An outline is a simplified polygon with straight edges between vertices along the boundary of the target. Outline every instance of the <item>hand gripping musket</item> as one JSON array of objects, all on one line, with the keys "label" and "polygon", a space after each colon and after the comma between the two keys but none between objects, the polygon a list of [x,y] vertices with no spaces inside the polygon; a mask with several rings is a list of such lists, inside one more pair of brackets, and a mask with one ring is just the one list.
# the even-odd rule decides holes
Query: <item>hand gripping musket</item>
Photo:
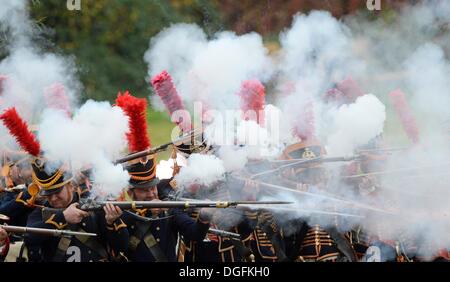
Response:
[{"label": "hand gripping musket", "polygon": [[[149,208],[147,209],[162,208],[179,208],[183,209],[194,208],[224,208],[235,207],[241,205],[261,205],[284,204],[290,204],[293,202],[281,201],[97,201],[91,199],[80,202],[80,209],[86,211],[95,211],[102,210],[108,203],[113,205],[119,207],[124,210]],[[48,211],[59,210],[61,209],[56,209],[44,207],[43,209]]]},{"label": "hand gripping musket", "polygon": [[51,236],[59,237],[64,236],[96,236],[98,235],[94,233],[78,232],[67,230],[50,229],[42,228],[23,227],[19,226],[4,225],[0,225],[5,231],[13,233],[28,233],[40,235]]},{"label": "hand gripping musket", "polygon": [[147,149],[142,151],[130,154],[122,158],[118,159],[114,161],[114,164],[117,164],[124,163],[131,160],[140,158],[157,153],[161,151],[167,150],[167,149],[170,145],[179,144],[189,140],[192,140],[192,137],[195,136],[202,134],[202,130],[195,129],[173,141],[169,142],[166,143],[156,147]]}]

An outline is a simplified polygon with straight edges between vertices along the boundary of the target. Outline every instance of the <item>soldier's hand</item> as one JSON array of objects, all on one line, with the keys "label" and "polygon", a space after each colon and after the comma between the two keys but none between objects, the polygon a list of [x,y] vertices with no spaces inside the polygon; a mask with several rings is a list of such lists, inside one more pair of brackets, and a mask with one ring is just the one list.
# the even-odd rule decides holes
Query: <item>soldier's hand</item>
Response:
[{"label": "soldier's hand", "polygon": [[361,178],[359,184],[358,182],[358,186],[360,193],[367,194],[371,192],[375,191],[376,187],[376,183],[375,178],[368,176],[366,176]]},{"label": "soldier's hand", "polygon": [[1,227],[0,228],[0,247],[4,245],[7,237],[8,237],[8,235],[6,231]]},{"label": "soldier's hand", "polygon": [[[152,209],[151,210],[151,211],[153,215],[157,215],[163,211],[167,211],[169,209],[165,208],[154,208]],[[161,200],[159,199],[154,199],[151,201],[157,202],[161,202]]]},{"label": "soldier's hand", "polygon": [[78,208],[79,204],[80,203],[74,203],[69,206],[69,207],[65,209],[63,213],[65,218],[66,222],[70,224],[77,224],[81,222],[83,218],[89,216],[89,213]]},{"label": "soldier's hand", "polygon": [[116,219],[117,220],[123,213],[119,206],[114,206],[113,204],[109,203],[107,203],[104,207],[106,223],[109,225],[112,225]]}]

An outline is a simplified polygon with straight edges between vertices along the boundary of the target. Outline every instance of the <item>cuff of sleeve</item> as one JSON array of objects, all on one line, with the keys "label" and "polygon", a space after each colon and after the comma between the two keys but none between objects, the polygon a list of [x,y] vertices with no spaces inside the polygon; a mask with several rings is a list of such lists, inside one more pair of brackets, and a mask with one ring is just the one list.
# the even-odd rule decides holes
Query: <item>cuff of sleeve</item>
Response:
[{"label": "cuff of sleeve", "polygon": [[123,228],[125,228],[128,226],[122,221],[123,220],[119,218],[111,225],[107,224],[106,227],[108,230],[113,231],[118,231]]},{"label": "cuff of sleeve", "polygon": [[15,201],[18,203],[22,204],[27,207],[32,207],[34,203],[34,201],[31,196],[27,191],[23,191],[21,192],[20,192],[18,196],[17,196]]},{"label": "cuff of sleeve", "polygon": [[54,226],[58,229],[62,229],[66,227],[68,225],[65,219],[64,215],[62,211],[61,211],[54,214],[48,219],[44,222],[47,224],[53,225]]}]

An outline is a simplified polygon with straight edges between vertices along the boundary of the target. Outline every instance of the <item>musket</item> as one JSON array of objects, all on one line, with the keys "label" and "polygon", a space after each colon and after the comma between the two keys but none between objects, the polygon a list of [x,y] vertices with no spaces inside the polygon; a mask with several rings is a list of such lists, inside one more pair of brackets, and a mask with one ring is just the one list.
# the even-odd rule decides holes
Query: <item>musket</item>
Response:
[{"label": "musket", "polygon": [[[86,211],[98,211],[103,209],[107,204],[111,204],[115,206],[119,207],[124,210],[149,208],[148,209],[160,208],[164,208],[168,209],[173,208],[179,208],[183,209],[194,208],[224,208],[235,207],[241,205],[262,205],[285,204],[290,204],[293,202],[281,201],[102,201],[88,200],[86,201],[80,202],[80,209]],[[49,211],[56,211],[62,209],[57,209],[45,207],[42,209]]]},{"label": "musket", "polygon": [[393,147],[391,148],[382,148],[364,149],[358,149],[356,150],[358,153],[362,153],[379,152],[389,152],[398,151],[402,151],[410,149],[410,147]]},{"label": "musket", "polygon": [[402,168],[393,170],[389,170],[374,172],[365,173],[353,175],[344,176],[341,178],[348,179],[353,178],[357,178],[375,175],[382,175],[399,173],[406,172],[411,172],[419,170],[421,171],[427,169],[433,169],[445,167],[450,165],[450,163],[444,163],[440,164],[424,166],[412,167],[406,168]]},{"label": "musket", "polygon": [[299,159],[279,160],[273,160],[270,162],[275,163],[289,163],[288,166],[296,164],[297,165],[307,164],[319,162],[319,163],[328,162],[343,162],[347,161],[358,160],[362,158],[364,158],[364,156],[360,155],[353,155],[349,156],[331,157],[319,157],[308,159]]},{"label": "musket", "polygon": [[347,217],[360,218],[365,218],[365,216],[361,215],[345,213],[334,211],[321,210],[313,209],[293,208],[277,207],[276,207],[267,207],[268,210],[277,211],[291,212],[295,213],[312,214],[317,214],[335,216]]},{"label": "musket", "polygon": [[235,240],[241,240],[241,236],[240,234],[227,231],[211,228],[209,228],[207,232],[218,236],[229,238]]},{"label": "musket", "polygon": [[18,193],[22,192],[24,188],[25,188],[27,187],[23,184],[21,184],[14,187],[8,188],[3,188],[0,192]]},{"label": "musket", "polygon": [[[171,145],[175,144],[182,143],[188,140],[191,140],[192,136],[197,136],[197,135],[202,133],[202,131],[194,130],[193,130],[173,141],[160,145],[156,147],[150,148],[139,152],[133,153],[121,158],[114,161],[114,164],[118,164],[127,162],[128,161],[140,158],[157,153],[161,151],[167,150],[167,148]],[[195,132],[198,131],[197,133]]]},{"label": "musket", "polygon": [[252,179],[259,176],[267,174],[274,173],[282,169],[293,166],[306,166],[315,163],[338,162],[343,162],[363,159],[365,157],[362,155],[353,155],[355,156],[333,157],[320,157],[308,159],[302,159],[280,160],[274,160],[270,162],[275,163],[288,163],[283,165],[282,165],[274,169],[268,170],[255,174],[251,175],[250,178]]},{"label": "musket", "polygon": [[[313,197],[317,198],[321,198],[325,200],[329,200],[334,202],[338,202],[344,204],[364,209],[383,213],[388,214],[395,214],[391,212],[381,209],[360,203],[344,199],[340,199],[340,198],[330,194],[322,194],[304,191],[294,189],[294,188],[285,187],[280,185],[273,184],[260,181],[255,181],[255,184],[261,187],[272,189],[275,189],[279,191],[284,191],[295,194],[299,194],[305,196]],[[246,178],[235,176],[236,179],[244,180],[245,182]]]},{"label": "musket", "polygon": [[19,226],[4,225],[0,225],[5,231],[13,233],[28,233],[40,235],[50,236],[54,236],[58,237],[63,236],[96,236],[98,235],[94,233],[78,232],[67,230],[50,229],[42,228],[23,227]]}]

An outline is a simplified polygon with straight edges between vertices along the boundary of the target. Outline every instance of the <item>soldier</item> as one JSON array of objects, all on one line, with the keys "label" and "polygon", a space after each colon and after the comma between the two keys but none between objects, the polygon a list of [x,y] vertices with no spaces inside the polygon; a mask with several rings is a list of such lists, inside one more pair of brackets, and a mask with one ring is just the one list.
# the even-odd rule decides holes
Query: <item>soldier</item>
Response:
[{"label": "soldier", "polygon": [[[240,234],[240,239],[208,233],[206,237],[203,241],[192,242],[183,237],[184,255],[184,261],[195,262],[228,262],[249,261],[266,262],[281,261],[285,259],[280,233],[277,227],[276,221],[273,216],[269,211],[261,210],[254,210],[247,208],[240,208],[236,209],[215,210],[210,221],[212,228],[218,229]],[[183,195],[202,199],[225,200],[247,200],[252,201],[256,200],[259,191],[256,185],[246,181],[242,181],[229,175],[226,181],[221,181],[208,187],[201,185],[197,185],[196,190],[192,191],[194,187],[190,187],[191,195]],[[198,219],[198,212],[194,210],[190,213],[193,218]]]},{"label": "soldier", "polygon": [[[338,222],[336,217],[333,223],[326,227],[323,226],[312,216],[306,221],[300,218],[293,220],[284,227],[285,240],[287,255],[290,259],[297,261],[356,261],[356,255],[349,241],[338,230]],[[297,189],[304,191],[309,191],[314,188],[317,191],[324,191],[327,187],[327,173],[321,165],[316,164],[306,166],[302,165],[298,167],[289,167],[281,171],[282,178],[289,180],[289,183],[295,183]],[[283,159],[309,159],[322,157],[325,152],[323,148],[319,142],[313,138],[304,141],[292,144],[285,149],[282,155]]]},{"label": "soldier", "polygon": [[[201,240],[205,235],[209,227],[209,222],[203,221],[200,215],[200,221],[195,221],[182,211],[178,209],[165,210],[161,209],[134,209],[124,214],[124,219],[130,238],[125,255],[130,261],[176,261],[176,248],[178,232],[191,240]],[[135,201],[161,201],[158,191],[165,195],[167,190],[171,189],[167,182],[159,183],[156,173],[155,155],[131,161],[126,168],[130,176],[129,186],[123,194],[123,199]],[[146,111],[146,100],[134,97],[127,92],[123,94],[119,93],[116,102],[129,117],[129,127],[135,129],[128,136],[129,152],[133,153],[148,149],[150,145],[150,139],[147,134],[147,126],[145,117]],[[206,209],[202,213],[207,214]]]},{"label": "soldier", "polygon": [[97,234],[99,238],[91,237],[87,238],[75,236],[68,238],[45,237],[33,234],[27,236],[25,242],[28,247],[30,261],[53,261],[76,262],[101,261],[111,260],[114,254],[125,251],[128,240],[128,235],[124,223],[120,218],[122,214],[121,209],[108,204],[102,212],[86,212],[78,208],[80,197],[76,191],[70,174],[62,168],[54,170],[49,174],[46,169],[46,165],[41,159],[35,159],[32,164],[33,170],[33,179],[40,187],[40,195],[47,198],[43,208],[36,208],[29,217],[27,226],[31,227],[57,229],[66,229]]},{"label": "soldier", "polygon": [[[131,261],[176,261],[176,251],[177,237],[178,233],[192,241],[201,240],[203,239],[209,227],[209,223],[205,217],[206,211],[200,212],[199,221],[194,220],[181,210],[177,209],[133,209],[132,212],[124,214],[124,221],[128,229],[130,237],[128,248],[124,255]],[[145,160],[141,160],[127,167],[130,175],[130,185],[126,192],[126,199],[137,201],[161,201],[158,194],[158,190],[167,188],[162,187],[159,179],[155,177],[155,164],[153,158]],[[148,220],[140,218],[140,217],[147,218]]]},{"label": "soldier", "polygon": [[[37,189],[34,185],[27,181],[26,183],[22,184],[12,187],[16,191],[6,192],[8,196],[5,196],[0,206],[0,213],[6,215],[11,219],[10,224],[20,226],[25,226],[27,219],[29,215],[33,210],[36,199]],[[26,168],[20,168],[20,170],[25,171],[29,170]],[[18,180],[13,183],[20,183]]]},{"label": "soldier", "polygon": [[[277,221],[273,214],[268,210],[261,209],[255,210],[246,208],[241,210],[243,213],[243,219],[237,226],[238,233],[241,234],[242,241],[251,251],[255,262],[264,262],[287,261],[287,258],[285,254],[285,248],[282,234]],[[242,200],[256,200],[258,192],[258,185],[247,182],[243,185],[242,192]]]},{"label": "soldier", "polygon": [[[193,240],[181,234],[180,239],[178,253],[178,260],[186,262],[234,262],[249,259],[251,252],[241,241],[232,238],[211,233],[207,233],[204,237],[199,240]],[[183,190],[181,196],[177,191],[176,183],[171,177],[171,179],[161,181],[167,183],[166,187],[171,187],[160,194],[175,193],[180,197],[203,200],[216,200],[225,201],[231,199],[228,187],[225,181],[219,181],[208,186],[205,185],[193,184]],[[192,219],[198,222],[210,221],[210,227],[221,230],[237,233],[237,225],[243,216],[242,211],[232,210],[223,210],[215,212],[211,212],[207,218],[200,218],[200,209],[190,209],[188,213]],[[193,136],[190,141],[174,145],[174,157],[176,153],[187,159],[192,154],[213,154],[215,149],[208,145],[202,134]],[[175,164],[174,171],[174,175],[181,169]]]},{"label": "soldier", "polygon": [[[381,170],[387,158],[386,154],[381,150],[382,142],[382,135],[379,135],[364,146],[359,147],[357,151],[363,158],[359,160],[343,165],[341,173],[344,177],[343,184],[347,185],[352,189],[354,194],[364,200],[369,201],[377,195],[379,186],[377,179],[369,175],[361,175],[361,177],[350,178],[358,175]],[[374,234],[369,234],[363,226],[357,225],[345,235],[352,245],[359,261],[372,262],[388,261],[389,260],[394,261],[396,256],[394,247],[380,240],[379,236],[374,236]]]},{"label": "soldier", "polygon": [[[239,240],[237,241],[229,237],[208,233],[199,240],[194,241],[182,235],[181,251],[184,251],[184,262],[233,262],[243,260],[243,257],[248,257],[250,254]],[[209,186],[199,185],[193,185],[187,189],[189,194],[184,194],[183,196],[197,199],[218,200],[226,201],[231,199],[223,182],[219,182]],[[210,222],[210,226],[213,228],[227,231],[237,233],[236,225],[242,216],[239,211],[231,210],[226,209],[211,213],[206,219]],[[198,209],[194,209],[189,212],[190,217],[199,222],[205,221],[201,217]]]},{"label": "soldier", "polygon": [[[0,213],[9,217],[11,225],[25,226],[28,216],[32,211],[37,192],[34,187],[28,188],[32,181],[31,176],[31,167],[29,161],[29,156],[27,151],[15,151],[8,149],[5,150],[2,160],[2,180],[4,188],[9,190],[4,190],[2,194],[6,194],[0,202]],[[20,119],[14,110],[9,110],[0,116],[5,125],[10,128],[14,123],[18,123]],[[30,140],[26,137],[32,135],[32,133],[22,132],[19,135],[17,132],[9,131],[18,140],[21,147]]]}]

